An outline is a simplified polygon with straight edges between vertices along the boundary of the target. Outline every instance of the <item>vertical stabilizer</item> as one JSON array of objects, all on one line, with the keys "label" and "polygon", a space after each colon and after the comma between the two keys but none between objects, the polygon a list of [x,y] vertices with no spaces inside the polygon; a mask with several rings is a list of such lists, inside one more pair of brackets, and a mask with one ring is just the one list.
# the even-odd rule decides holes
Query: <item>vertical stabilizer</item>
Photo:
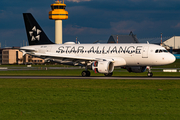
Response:
[{"label": "vertical stabilizer", "polygon": [[34,45],[49,44],[53,44],[55,43],[51,42],[42,29],[34,18],[31,13],[23,13],[24,20],[26,29],[26,31],[28,39],[29,45]]}]

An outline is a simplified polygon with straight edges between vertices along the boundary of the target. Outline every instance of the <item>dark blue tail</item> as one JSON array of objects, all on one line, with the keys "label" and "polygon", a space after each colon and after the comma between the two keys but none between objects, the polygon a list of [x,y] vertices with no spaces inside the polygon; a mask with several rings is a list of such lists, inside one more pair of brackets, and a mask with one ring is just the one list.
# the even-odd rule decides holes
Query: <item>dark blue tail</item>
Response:
[{"label": "dark blue tail", "polygon": [[29,45],[38,45],[49,44],[53,44],[55,43],[51,42],[42,29],[34,18],[31,13],[23,13],[24,20],[26,29],[26,31],[28,39]]}]

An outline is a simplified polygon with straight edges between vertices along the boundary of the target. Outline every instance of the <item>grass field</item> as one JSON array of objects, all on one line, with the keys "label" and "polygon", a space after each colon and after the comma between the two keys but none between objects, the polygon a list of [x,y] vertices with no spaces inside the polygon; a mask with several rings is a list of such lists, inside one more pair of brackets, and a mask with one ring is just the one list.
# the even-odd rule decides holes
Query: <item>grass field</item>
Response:
[{"label": "grass field", "polygon": [[59,79],[61,80],[53,79],[10,79],[0,79],[0,120],[43,120],[51,120],[55,119],[60,120],[107,120],[109,119],[114,120],[122,120],[126,119],[131,120],[137,120],[141,119],[146,120],[167,120],[171,119],[178,120],[180,117],[180,81],[176,80],[170,81],[172,80],[79,80]]},{"label": "grass field", "polygon": [[[179,120],[180,116],[180,80],[94,80],[84,79],[86,80],[68,79],[0,79],[0,120],[70,120],[140,120],[167,120],[171,119],[175,120]],[[26,75],[30,76],[32,75],[55,76],[81,76],[82,69],[72,70],[43,70],[39,70],[9,71],[0,71],[0,75]],[[146,76],[147,72],[143,73],[128,73],[127,71],[120,69],[116,69],[113,76]],[[154,76],[171,76],[175,77],[180,76],[180,72],[174,73],[154,72]],[[164,66],[164,68],[180,68],[180,62],[176,60],[176,62],[168,66]],[[103,76],[103,74],[95,74],[91,70],[92,76]],[[42,66],[35,66],[38,67],[44,67]],[[16,65],[12,67],[18,67]],[[0,67],[6,67],[5,65]]]}]

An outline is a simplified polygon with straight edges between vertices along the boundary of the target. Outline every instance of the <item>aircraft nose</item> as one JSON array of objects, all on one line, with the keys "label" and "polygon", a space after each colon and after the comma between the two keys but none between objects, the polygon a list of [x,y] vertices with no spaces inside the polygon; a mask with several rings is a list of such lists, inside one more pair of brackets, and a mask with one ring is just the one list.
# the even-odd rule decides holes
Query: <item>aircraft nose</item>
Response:
[{"label": "aircraft nose", "polygon": [[169,59],[169,63],[171,63],[175,62],[176,58],[173,54],[170,54],[169,58],[167,59]]}]

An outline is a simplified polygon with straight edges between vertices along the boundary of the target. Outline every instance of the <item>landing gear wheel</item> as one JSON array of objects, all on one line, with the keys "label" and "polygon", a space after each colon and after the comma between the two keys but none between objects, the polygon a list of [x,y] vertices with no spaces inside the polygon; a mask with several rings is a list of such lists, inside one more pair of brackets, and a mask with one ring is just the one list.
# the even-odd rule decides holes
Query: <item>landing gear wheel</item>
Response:
[{"label": "landing gear wheel", "polygon": [[89,77],[91,75],[90,71],[86,71],[87,75],[85,76]]},{"label": "landing gear wheel", "polygon": [[82,71],[81,75],[84,77],[89,77],[90,75],[90,71]]},{"label": "landing gear wheel", "polygon": [[152,77],[153,75],[153,73],[151,71],[151,67],[149,66],[147,66],[148,70],[148,74],[147,75],[148,77]]},{"label": "landing gear wheel", "polygon": [[154,76],[153,75],[153,73],[152,72],[148,72],[147,76],[150,77]]},{"label": "landing gear wheel", "polygon": [[114,74],[112,73],[105,73],[104,75],[107,77],[110,77]]}]

